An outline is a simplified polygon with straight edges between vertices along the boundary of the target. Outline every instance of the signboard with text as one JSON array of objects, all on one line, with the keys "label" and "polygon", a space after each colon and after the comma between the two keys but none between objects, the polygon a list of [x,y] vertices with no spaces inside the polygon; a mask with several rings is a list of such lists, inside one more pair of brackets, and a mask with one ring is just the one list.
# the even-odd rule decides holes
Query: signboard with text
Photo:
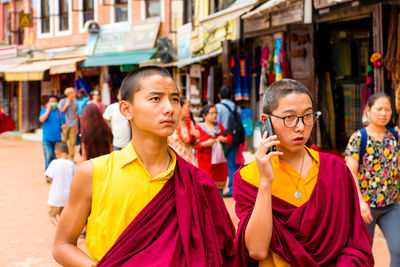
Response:
[{"label": "signboard with text", "polygon": [[271,22],[272,26],[278,26],[303,21],[303,3],[301,2],[296,2],[291,5],[280,9],[271,13]]},{"label": "signboard with text", "polygon": [[154,48],[158,33],[161,22],[161,20],[158,16],[154,18],[151,18],[144,20],[137,21],[133,22],[125,41],[125,51],[132,51],[137,50],[150,49]]},{"label": "signboard with text", "polygon": [[178,46],[178,58],[179,60],[189,58],[191,57],[191,42],[192,36],[191,38],[192,30],[192,25],[193,24],[189,23],[178,28],[177,32]]},{"label": "signboard with text", "polygon": [[353,1],[351,0],[314,0],[314,8],[317,9],[324,8],[336,5],[343,3]]},{"label": "signboard with text", "polygon": [[125,42],[127,34],[131,26],[129,23],[117,23],[119,24],[114,24],[102,25],[101,28],[99,37],[95,47],[94,54],[103,54],[110,53],[123,52],[125,48]]},{"label": "signboard with text", "polygon": [[260,16],[254,17],[249,18],[244,20],[244,33],[254,32],[267,29],[270,28],[270,17],[268,13]]}]

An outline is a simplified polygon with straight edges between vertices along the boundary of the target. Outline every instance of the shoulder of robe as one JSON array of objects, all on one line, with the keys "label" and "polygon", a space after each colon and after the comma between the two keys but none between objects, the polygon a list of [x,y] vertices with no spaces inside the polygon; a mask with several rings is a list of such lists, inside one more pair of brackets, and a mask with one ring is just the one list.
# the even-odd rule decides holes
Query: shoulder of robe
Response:
[{"label": "shoulder of robe", "polygon": [[242,178],[242,179],[251,184],[257,187],[259,186],[260,178],[258,167],[255,160],[242,167],[239,171]]}]

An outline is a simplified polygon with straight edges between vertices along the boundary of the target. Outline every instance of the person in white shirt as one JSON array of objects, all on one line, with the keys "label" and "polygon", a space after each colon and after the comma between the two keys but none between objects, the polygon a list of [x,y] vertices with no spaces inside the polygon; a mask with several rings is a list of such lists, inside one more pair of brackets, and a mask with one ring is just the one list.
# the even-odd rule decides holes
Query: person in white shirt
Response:
[{"label": "person in white shirt", "polygon": [[75,170],[75,166],[73,161],[68,159],[68,147],[66,143],[62,142],[57,142],[55,145],[54,151],[57,159],[52,161],[46,170],[45,174],[49,179],[51,183],[48,200],[49,210],[48,214],[50,218],[51,223],[55,226],[57,226],[60,215],[63,209],[67,202],[69,195],[70,186]]},{"label": "person in white shirt", "polygon": [[[104,118],[110,123],[112,131],[113,137],[113,146],[114,150],[120,150],[129,144],[131,137],[131,128],[128,121],[124,118],[120,112],[119,107],[119,102],[111,104],[107,107],[103,115]],[[120,102],[120,92],[118,90],[117,98]]]}]

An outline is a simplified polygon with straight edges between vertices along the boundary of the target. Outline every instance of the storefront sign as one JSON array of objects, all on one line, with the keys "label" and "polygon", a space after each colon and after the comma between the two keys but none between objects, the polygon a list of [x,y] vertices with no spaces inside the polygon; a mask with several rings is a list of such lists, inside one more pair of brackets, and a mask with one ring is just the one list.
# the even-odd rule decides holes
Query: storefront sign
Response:
[{"label": "storefront sign", "polygon": [[192,25],[193,24],[189,23],[178,28],[177,32],[178,46],[178,58],[179,60],[189,58],[191,57],[191,49],[192,29]]},{"label": "storefront sign", "polygon": [[131,27],[128,32],[125,42],[125,47],[124,51],[131,51],[138,50],[151,49],[155,47],[155,43],[158,35],[159,28],[162,20],[158,17],[154,18],[150,18],[145,20],[137,21],[133,22]]},{"label": "storefront sign", "polygon": [[244,20],[244,33],[254,32],[267,29],[270,28],[270,15],[268,14],[262,14],[264,15],[251,17],[249,18]]},{"label": "storefront sign", "polygon": [[125,48],[125,42],[128,31],[130,30],[131,24],[127,23],[117,23],[119,24],[114,24],[102,25],[100,33],[95,49],[94,54],[102,54],[119,52],[123,52]]},{"label": "storefront sign", "polygon": [[1,47],[0,45],[0,58],[15,57],[17,56],[17,46],[15,45],[10,45],[12,46],[7,46]]},{"label": "storefront sign", "polygon": [[328,7],[336,5],[343,3],[353,1],[351,0],[314,0],[314,7],[315,9],[319,9]]},{"label": "storefront sign", "polygon": [[303,4],[302,2],[298,2],[286,7],[285,7],[271,13],[271,22],[272,26],[278,26],[303,21]]}]

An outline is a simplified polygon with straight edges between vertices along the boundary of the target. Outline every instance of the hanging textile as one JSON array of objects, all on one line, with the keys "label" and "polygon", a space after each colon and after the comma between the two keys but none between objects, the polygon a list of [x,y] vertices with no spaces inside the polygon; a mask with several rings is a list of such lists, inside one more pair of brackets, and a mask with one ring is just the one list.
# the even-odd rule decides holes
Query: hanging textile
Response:
[{"label": "hanging textile", "polygon": [[336,128],[335,115],[333,97],[331,83],[330,75],[329,72],[325,72],[325,84],[327,100],[329,115],[329,135],[332,148],[336,148]]},{"label": "hanging textile", "polygon": [[256,91],[256,101],[257,103],[260,99],[260,95],[258,91],[259,91],[258,89],[260,88],[262,72],[262,67],[260,63],[261,59],[262,49],[259,45],[255,49],[255,60],[256,78],[256,87],[255,85]]},{"label": "hanging textile", "polygon": [[282,33],[282,41],[281,48],[279,54],[279,59],[283,74],[283,78],[292,78],[292,74],[290,69],[289,62],[286,55],[285,48],[284,43],[285,45],[285,35],[286,34]]},{"label": "hanging textile", "polygon": [[385,57],[383,61],[386,68],[387,69],[392,80],[392,87],[395,91],[395,108],[397,112],[400,112],[400,14],[397,8],[392,6],[391,11],[390,17],[390,21],[388,35],[388,48]]},{"label": "hanging textile", "polygon": [[233,54],[231,58],[231,73],[233,77],[234,97],[236,101],[250,101],[250,91],[252,87],[252,78],[256,76],[255,62],[251,54],[245,53],[241,54],[237,53]]},{"label": "hanging textile", "polygon": [[267,76],[268,68],[269,48],[267,47],[263,47],[261,54],[260,60],[260,64],[261,70],[259,88],[259,92],[258,92],[260,96],[264,96],[263,95],[268,85],[268,78]]},{"label": "hanging textile", "polygon": [[278,38],[277,40],[276,38],[275,45],[274,61],[275,65],[275,80],[278,81],[282,80],[282,72],[280,63],[279,59],[279,55],[282,45],[282,38]]}]

